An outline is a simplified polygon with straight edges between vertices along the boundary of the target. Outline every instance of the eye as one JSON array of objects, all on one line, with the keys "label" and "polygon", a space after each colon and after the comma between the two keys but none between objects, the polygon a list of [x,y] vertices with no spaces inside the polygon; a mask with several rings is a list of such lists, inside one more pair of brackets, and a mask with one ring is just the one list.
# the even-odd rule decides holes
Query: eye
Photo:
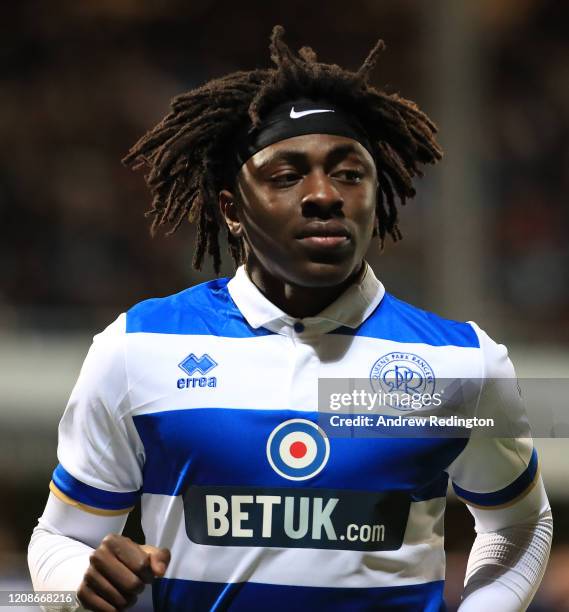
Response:
[{"label": "eye", "polygon": [[361,171],[357,170],[349,169],[343,169],[335,172],[333,176],[342,180],[346,182],[355,184],[359,183],[363,179],[364,175]]},{"label": "eye", "polygon": [[288,186],[292,185],[302,178],[300,174],[293,172],[285,172],[271,177],[270,181],[278,186]]}]

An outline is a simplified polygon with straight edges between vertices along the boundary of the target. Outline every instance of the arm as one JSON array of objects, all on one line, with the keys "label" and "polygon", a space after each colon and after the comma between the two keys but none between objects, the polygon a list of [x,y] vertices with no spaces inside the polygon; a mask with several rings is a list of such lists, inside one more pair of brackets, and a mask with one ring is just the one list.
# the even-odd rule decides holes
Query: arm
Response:
[{"label": "arm", "polygon": [[126,522],[127,514],[109,517],[87,513],[61,501],[51,492],[44,512],[32,534],[28,551],[28,562],[34,590],[68,590],[77,591],[90,562],[89,557],[108,533],[121,533]]},{"label": "arm", "polygon": [[45,511],[31,538],[28,557],[32,581],[36,589],[77,591],[79,600],[89,609],[109,611],[123,608],[134,601],[146,582],[163,575],[169,560],[169,552],[137,544],[121,536],[128,513],[141,495],[144,450],[130,414],[129,389],[124,351],[125,317],[121,317],[96,337],[84,363],[59,428],[58,458],[60,462],[54,472],[50,486],[51,492]]},{"label": "arm", "polygon": [[470,554],[465,579],[465,585],[460,612],[472,612],[485,609],[490,606],[503,612],[517,612],[526,610],[536,592],[545,571],[551,545],[553,526],[552,515],[540,477],[535,488],[518,502],[506,508],[494,509],[469,508],[475,519],[477,535]]},{"label": "arm", "polygon": [[483,356],[480,375],[482,384],[477,409],[479,416],[496,417],[499,424],[496,434],[509,437],[494,437],[491,431],[470,439],[465,449],[449,468],[455,492],[467,505],[475,520],[476,538],[469,557],[460,612],[470,612],[490,606],[504,612],[524,611],[530,603],[543,577],[549,554],[553,531],[551,511],[539,472],[538,457],[533,445],[514,369],[505,347],[494,342],[478,326],[473,325],[478,335]]},{"label": "arm", "polygon": [[[56,590],[75,591],[84,609],[105,611],[120,610],[133,605],[146,584],[150,583],[154,578],[163,576],[169,561],[169,551],[149,546],[141,546],[124,537],[118,535],[124,527],[127,515],[107,516],[91,514],[60,500],[52,492],[43,515],[33,533],[29,546],[28,559],[34,590]],[[78,606],[62,606],[58,608],[61,612],[77,610]]]}]

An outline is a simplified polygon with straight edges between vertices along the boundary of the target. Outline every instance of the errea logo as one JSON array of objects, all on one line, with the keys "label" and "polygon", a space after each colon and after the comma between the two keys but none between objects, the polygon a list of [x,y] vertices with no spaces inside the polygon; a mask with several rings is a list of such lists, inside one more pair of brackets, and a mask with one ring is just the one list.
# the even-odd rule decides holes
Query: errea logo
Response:
[{"label": "errea logo", "polygon": [[208,354],[204,354],[198,359],[194,353],[190,353],[178,366],[189,375],[192,376],[197,370],[204,375],[218,365]]},{"label": "errea logo", "polygon": [[[217,387],[217,380],[215,376],[206,377],[205,375],[218,365],[216,361],[210,357],[207,353],[198,358],[194,353],[190,353],[183,361],[178,364],[178,367],[184,371],[189,377],[177,379],[177,389]],[[194,376],[198,371],[203,376]]]}]

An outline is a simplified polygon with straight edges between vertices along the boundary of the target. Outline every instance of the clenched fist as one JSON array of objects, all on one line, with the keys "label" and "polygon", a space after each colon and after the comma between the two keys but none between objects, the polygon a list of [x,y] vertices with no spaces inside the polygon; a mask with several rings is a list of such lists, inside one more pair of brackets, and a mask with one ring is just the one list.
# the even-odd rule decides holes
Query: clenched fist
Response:
[{"label": "clenched fist", "polygon": [[154,578],[163,576],[170,560],[170,551],[148,545],[140,545],[121,535],[109,534],[104,538],[99,546],[90,556],[90,565],[85,574],[77,594],[79,600],[83,607],[94,612],[118,612],[131,606],[136,602],[137,597]]}]

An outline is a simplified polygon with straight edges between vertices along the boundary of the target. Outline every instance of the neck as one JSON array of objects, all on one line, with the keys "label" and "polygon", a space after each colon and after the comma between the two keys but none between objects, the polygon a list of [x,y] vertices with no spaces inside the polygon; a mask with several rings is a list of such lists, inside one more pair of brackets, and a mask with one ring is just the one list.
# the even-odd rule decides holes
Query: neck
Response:
[{"label": "neck", "polygon": [[301,318],[315,316],[336,300],[359,277],[364,264],[360,267],[341,284],[329,287],[307,287],[295,285],[273,276],[260,266],[248,261],[246,268],[252,281],[266,298],[283,311],[292,317]]}]

